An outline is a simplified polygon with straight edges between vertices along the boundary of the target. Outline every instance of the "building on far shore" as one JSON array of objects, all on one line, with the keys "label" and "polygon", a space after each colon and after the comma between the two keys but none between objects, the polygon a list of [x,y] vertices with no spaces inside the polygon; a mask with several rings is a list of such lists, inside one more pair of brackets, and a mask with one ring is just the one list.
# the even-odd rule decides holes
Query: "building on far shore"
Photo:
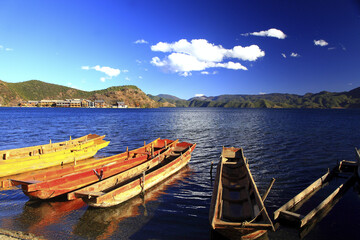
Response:
[{"label": "building on far shore", "polygon": [[[93,101],[85,99],[67,99],[65,100],[51,100],[31,101],[33,100],[27,101],[23,101],[18,105],[21,107],[51,107],[70,108],[107,108],[112,106],[108,104],[103,100],[95,100]],[[111,107],[118,108],[127,108],[128,106],[123,102],[117,102],[116,104]]]},{"label": "building on far shore", "polygon": [[114,105],[116,109],[117,108],[128,108],[127,104],[126,106],[124,102],[118,102]]}]

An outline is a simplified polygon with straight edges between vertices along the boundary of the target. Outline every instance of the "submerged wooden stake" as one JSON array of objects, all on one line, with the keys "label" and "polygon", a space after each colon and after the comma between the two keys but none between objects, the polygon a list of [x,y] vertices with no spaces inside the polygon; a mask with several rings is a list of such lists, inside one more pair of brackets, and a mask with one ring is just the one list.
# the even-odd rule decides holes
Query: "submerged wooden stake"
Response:
[{"label": "submerged wooden stake", "polygon": [[274,179],[273,177],[266,191],[262,197],[262,201],[264,202],[268,195],[275,181],[275,177]]}]

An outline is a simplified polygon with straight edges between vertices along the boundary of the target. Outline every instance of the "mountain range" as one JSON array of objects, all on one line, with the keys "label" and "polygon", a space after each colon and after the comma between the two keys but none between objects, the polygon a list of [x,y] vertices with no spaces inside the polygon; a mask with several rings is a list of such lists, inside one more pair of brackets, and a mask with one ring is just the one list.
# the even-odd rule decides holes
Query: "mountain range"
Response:
[{"label": "mountain range", "polygon": [[166,94],[160,94],[156,96],[144,93],[142,90],[135,86],[131,85],[110,87],[106,89],[93,91],[84,91],[60,85],[47,83],[37,80],[33,80],[16,83],[9,83],[0,80],[0,106],[18,106],[21,101],[50,99],[59,100],[66,99],[83,98],[91,100],[102,100],[111,105],[120,100],[130,107],[152,108],[159,107],[214,107],[237,108],[360,108],[360,87],[346,92],[330,92],[324,91],[317,93],[309,93],[302,95],[277,93],[254,95],[223,95],[207,97],[206,96],[196,97],[187,100],[178,98],[178,97]]}]

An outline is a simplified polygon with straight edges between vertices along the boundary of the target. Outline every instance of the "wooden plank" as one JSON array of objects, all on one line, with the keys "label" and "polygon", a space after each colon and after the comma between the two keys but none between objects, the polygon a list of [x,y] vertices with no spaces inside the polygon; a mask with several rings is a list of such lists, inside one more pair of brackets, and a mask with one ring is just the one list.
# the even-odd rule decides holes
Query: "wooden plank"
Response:
[{"label": "wooden plank", "polygon": [[91,197],[98,197],[104,195],[104,192],[98,192],[82,191],[77,191],[73,193],[77,196],[75,197],[81,198],[86,197],[90,198]]},{"label": "wooden plank", "polygon": [[32,180],[20,180],[10,179],[10,180],[14,186],[19,185],[27,185],[39,183],[42,181]]},{"label": "wooden plank", "polygon": [[279,219],[280,219],[300,225],[301,220],[303,217],[303,216],[297,213],[296,213],[289,211],[288,211],[285,210],[281,211],[279,215]]}]

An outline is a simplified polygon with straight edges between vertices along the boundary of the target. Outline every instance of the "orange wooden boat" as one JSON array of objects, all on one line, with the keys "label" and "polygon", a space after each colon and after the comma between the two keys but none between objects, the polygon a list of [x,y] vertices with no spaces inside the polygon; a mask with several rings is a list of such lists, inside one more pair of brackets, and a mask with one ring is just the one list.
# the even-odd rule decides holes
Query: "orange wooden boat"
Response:
[{"label": "orange wooden boat", "polygon": [[227,237],[239,239],[255,239],[265,234],[269,228],[275,230],[264,205],[263,201],[266,196],[261,198],[249,168],[246,158],[244,157],[242,148],[223,148],[221,159],[218,164],[213,193],[210,207],[209,218],[212,229]]},{"label": "orange wooden boat", "polygon": [[[125,171],[151,159],[157,159],[159,162],[163,152],[166,152],[176,141],[167,139],[163,140],[157,140],[156,145],[152,144],[152,148],[148,148],[146,152],[138,152],[131,157],[125,157],[121,154],[109,158],[113,161],[110,162],[105,158],[102,166],[68,174],[59,178],[45,181],[27,181],[11,180],[15,184],[22,185],[22,189],[25,194],[32,199],[48,199],[73,191],[77,189],[102,180],[118,173]],[[105,165],[104,162],[108,162]]]},{"label": "orange wooden boat", "polygon": [[[81,161],[76,164],[66,164],[62,166],[48,168],[46,169],[23,173],[6,177],[0,178],[0,189],[4,190],[10,188],[16,184],[20,185],[20,181],[24,182],[41,181],[46,181],[61,177],[73,173],[83,171],[100,167],[106,164],[122,159],[129,158],[133,158],[139,156],[145,152],[151,152],[152,146],[154,146],[156,151],[157,146],[164,145],[166,140],[162,140],[159,138],[147,144],[144,142],[144,146],[133,150],[124,152],[110,157],[98,159],[90,159],[86,161]],[[12,181],[8,179],[17,180],[19,181]],[[171,141],[169,139],[169,144]]]},{"label": "orange wooden boat", "polygon": [[81,198],[89,205],[95,207],[108,207],[120,204],[140,194],[166,179],[180,170],[191,160],[191,154],[197,145],[185,142],[176,143],[170,152],[164,154],[165,157],[159,165],[148,170],[130,179],[125,177],[126,174],[131,173],[132,169],[109,178],[79,190],[75,191],[75,197]]}]

